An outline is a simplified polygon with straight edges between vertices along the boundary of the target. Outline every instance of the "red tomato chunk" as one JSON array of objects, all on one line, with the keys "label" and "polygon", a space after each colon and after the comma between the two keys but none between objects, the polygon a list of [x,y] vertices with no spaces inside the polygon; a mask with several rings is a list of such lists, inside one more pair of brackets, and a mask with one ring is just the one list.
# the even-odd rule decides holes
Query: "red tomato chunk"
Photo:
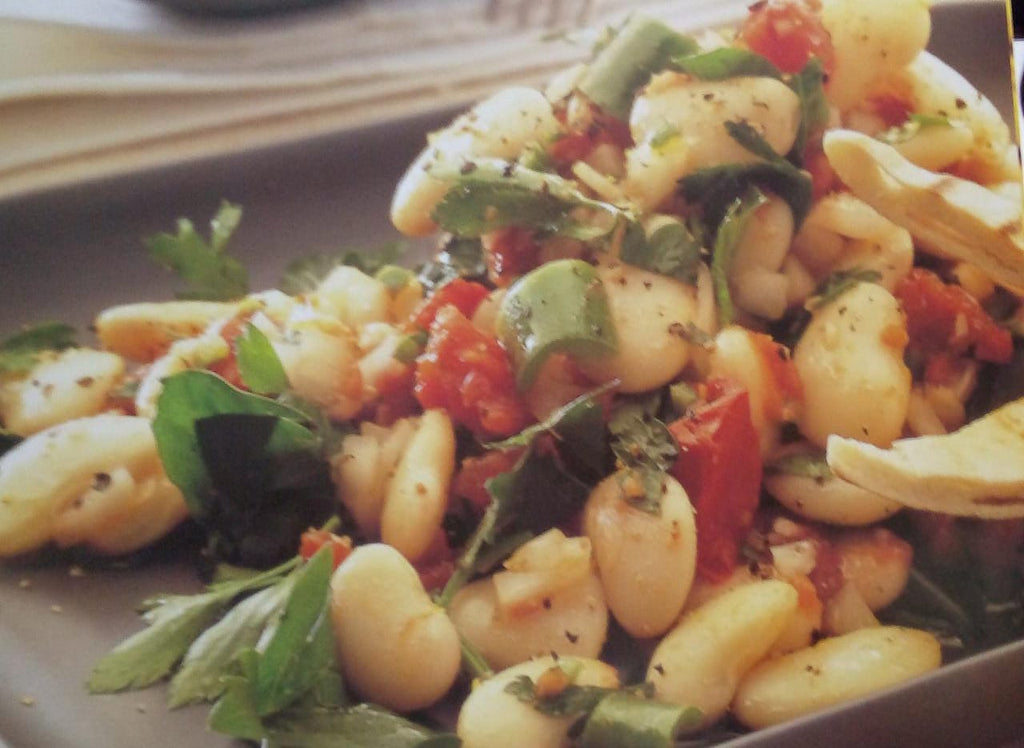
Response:
[{"label": "red tomato chunk", "polygon": [[830,35],[821,22],[818,9],[820,4],[811,0],[763,0],[751,6],[749,14],[739,31],[738,38],[753,51],[768,59],[785,73],[798,73],[812,57],[819,59],[826,73],[831,72],[834,62],[834,52]]},{"label": "red tomato chunk", "polygon": [[425,352],[417,359],[415,389],[416,398],[424,408],[445,408],[454,421],[468,428],[479,436],[507,436],[519,431],[531,422],[530,414],[517,392],[514,374],[505,352],[496,339],[478,330],[459,309],[450,305],[439,309],[431,326]]},{"label": "red tomato chunk", "polygon": [[723,581],[737,566],[740,546],[750,533],[759,500],[762,466],[758,435],[752,424],[747,391],[722,378],[709,381],[708,400],[695,407],[693,413],[670,424],[669,429],[679,444],[680,452],[672,472],[686,490],[695,508],[698,544],[697,555],[698,573],[712,581]]},{"label": "red tomato chunk", "polygon": [[323,547],[328,544],[331,548],[333,559],[333,568],[337,568],[348,556],[353,548],[351,539],[346,536],[339,536],[326,530],[310,528],[301,535],[299,554],[307,561]]},{"label": "red tomato chunk", "polygon": [[932,271],[916,268],[896,286],[895,294],[907,315],[907,327],[911,346],[927,355],[941,354],[964,355],[972,348],[976,359],[997,363],[1007,363],[1013,354],[1012,336],[1008,330],[999,326],[972,296],[959,286],[945,283]]}]

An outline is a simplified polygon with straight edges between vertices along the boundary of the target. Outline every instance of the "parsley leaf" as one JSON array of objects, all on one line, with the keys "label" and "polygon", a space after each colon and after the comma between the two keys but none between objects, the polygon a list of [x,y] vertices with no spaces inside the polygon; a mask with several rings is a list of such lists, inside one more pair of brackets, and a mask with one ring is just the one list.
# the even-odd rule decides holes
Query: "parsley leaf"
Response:
[{"label": "parsley leaf", "polygon": [[145,240],[145,245],[154,260],[178,274],[189,288],[176,294],[177,298],[222,301],[237,299],[248,293],[248,272],[236,259],[226,254],[224,250],[241,217],[241,207],[224,202],[211,222],[211,233],[209,243],[197,233],[192,222],[185,218],[178,219],[177,234],[160,233]]},{"label": "parsley leaf", "polygon": [[618,405],[612,413],[607,426],[611,435],[611,448],[620,467],[634,472],[642,481],[643,495],[630,502],[646,512],[655,513],[659,511],[664,473],[672,467],[678,454],[678,444],[664,423],[657,418],[656,414],[660,406],[660,396],[628,400]]},{"label": "parsley leaf", "polygon": [[829,107],[824,90],[825,73],[821,63],[817,58],[812,58],[800,71],[788,79],[788,86],[799,96],[801,117],[796,138],[789,154],[789,160],[798,165],[802,164],[803,152],[812,133],[826,125],[829,114]]},{"label": "parsley leaf", "polygon": [[68,325],[56,322],[47,322],[30,327],[3,340],[0,344],[0,374],[19,374],[27,372],[33,368],[42,354],[48,351],[64,349],[75,345],[75,329]]},{"label": "parsley leaf", "polygon": [[149,626],[118,645],[95,666],[88,683],[91,693],[108,693],[133,688],[145,687],[167,676],[182,659],[196,638],[221,615],[235,597],[274,584],[295,567],[299,559],[293,559],[269,571],[242,580],[210,585],[205,592],[195,595],[168,595],[150,599],[143,603],[145,619]]}]

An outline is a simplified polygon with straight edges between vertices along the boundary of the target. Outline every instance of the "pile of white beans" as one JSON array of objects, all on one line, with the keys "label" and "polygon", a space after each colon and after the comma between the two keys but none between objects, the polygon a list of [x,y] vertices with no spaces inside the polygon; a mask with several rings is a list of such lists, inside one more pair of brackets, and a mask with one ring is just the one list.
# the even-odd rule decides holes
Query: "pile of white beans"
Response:
[{"label": "pile of white beans", "polygon": [[[600,660],[612,620],[650,651],[646,676],[656,699],[701,709],[700,730],[728,714],[754,730],[887,688],[940,666],[940,643],[928,633],[880,624],[875,613],[894,601],[906,585],[912,554],[908,543],[875,525],[902,509],[900,502],[845,481],[781,473],[766,474],[764,489],[784,508],[771,527],[771,564],[738,568],[726,582],[712,583],[696,574],[698,535],[691,498],[675,478],[664,476],[659,512],[647,512],[627,499],[627,474],[609,474],[591,490],[574,537],[554,528],[522,544],[495,572],[467,583],[443,609],[424,587],[416,569],[437,542],[457,467],[456,426],[444,409],[432,409],[385,424],[363,421],[330,462],[340,501],[370,543],[357,547],[336,571],[331,584],[332,618],[344,680],[359,698],[405,713],[430,707],[449,696],[459,679],[465,641],[497,672],[472,686],[459,712],[457,730],[466,748],[567,746],[572,717],[546,715],[505,690],[513,680],[561,669],[578,685],[620,686],[617,670]],[[621,263],[612,251],[594,259],[620,345],[615,356],[579,361],[581,372],[596,385],[616,378],[621,393],[647,393],[679,379],[731,378],[746,390],[763,460],[822,451],[833,434],[886,448],[899,437],[951,433],[965,424],[964,404],[976,382],[969,369],[956,387],[916,382],[905,362],[906,322],[893,290],[915,263],[915,235],[850,192],[834,191],[816,201],[799,227],[787,202],[774,195],[754,214],[729,270],[729,286],[739,321],[720,328],[710,272],[701,264],[692,284]],[[149,426],[165,376],[207,366],[228,354],[220,328],[243,311],[271,342],[296,393],[339,421],[353,418],[378,401],[383,382],[402,368],[395,357],[406,320],[425,295],[415,278],[398,291],[353,268],[336,268],[311,294],[293,297],[273,290],[230,303],[182,302],[126,305],[102,313],[95,326],[103,350],[73,349],[44,358],[28,376],[0,378],[0,424],[26,439],[0,459],[0,557],[23,553],[50,542],[119,554],[150,544],[187,516],[182,496],[163,473]],[[829,0],[820,12],[837,54],[827,89],[832,127],[876,134],[884,125],[862,102],[881,89],[909,91],[917,113],[950,115],[951,127],[931,129],[895,147],[904,158],[931,171],[971,158],[983,187],[1002,197],[1019,189],[1019,173],[1006,126],[976,91],[966,99],[962,79],[924,51],[931,25],[924,0]],[[782,156],[796,140],[801,103],[788,85],[767,76],[704,81],[664,71],[640,91],[629,115],[630,149],[604,144],[571,169],[581,189],[598,198],[631,208],[654,230],[682,178],[701,168],[755,159],[724,131],[724,121],[745,120]],[[450,187],[429,168],[489,157],[510,160],[585,125],[592,112],[572,86],[578,71],[568,71],[543,91],[519,87],[497,93],[436,134],[396,188],[391,216],[397,229],[414,237],[437,232],[431,213]],[[802,404],[779,407],[778,387],[758,341],[766,324],[807,303],[812,315],[791,356],[803,390]],[[822,523],[840,560],[842,588],[824,602],[811,584]],[[538,420],[566,401],[556,372],[547,367],[524,397]],[[876,281],[857,283],[834,304],[808,304],[822,280],[841,270],[876,271]],[[134,365],[146,365],[130,416],[109,412],[111,397]],[[999,282],[963,261],[955,269],[963,287],[983,302]],[[563,238],[541,243],[543,259],[589,257],[584,243]],[[490,335],[503,290],[496,289],[471,321]],[[677,334],[690,325],[708,334],[710,345]],[[668,123],[682,135],[667,144],[656,142]],[[783,426],[795,423],[800,440],[783,444]],[[968,107],[949,102],[952,78]]]}]

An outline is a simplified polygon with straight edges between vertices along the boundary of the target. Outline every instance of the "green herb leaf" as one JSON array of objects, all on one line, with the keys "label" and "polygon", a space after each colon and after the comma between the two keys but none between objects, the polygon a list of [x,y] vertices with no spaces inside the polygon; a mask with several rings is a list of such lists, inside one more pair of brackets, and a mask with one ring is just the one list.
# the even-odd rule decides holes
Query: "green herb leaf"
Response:
[{"label": "green herb leaf", "polygon": [[796,165],[802,165],[803,153],[812,132],[825,127],[829,114],[829,106],[824,90],[825,73],[821,63],[817,58],[811,58],[800,71],[788,79],[788,86],[799,96],[801,117],[796,138],[788,156],[789,160]]},{"label": "green herb leaf", "polygon": [[355,267],[368,275],[374,275],[385,266],[398,264],[407,250],[407,245],[399,240],[383,244],[377,248],[353,249],[331,254],[313,254],[293,261],[287,266],[278,286],[285,294],[298,295],[314,291],[320,283],[335,268],[342,265]]},{"label": "green herb leaf", "polygon": [[851,268],[853,269],[836,271],[829,275],[817,288],[814,295],[807,300],[806,309],[813,311],[832,303],[849,290],[860,283],[877,283],[881,278],[881,274],[877,271],[869,269]]},{"label": "green herb leaf", "polygon": [[30,327],[3,340],[0,344],[0,374],[19,374],[27,372],[33,368],[42,354],[48,351],[60,350],[74,346],[76,332],[74,328],[63,323],[47,322]]},{"label": "green herb leaf", "polygon": [[169,687],[169,705],[174,708],[197,701],[213,701],[223,694],[228,682],[226,678],[234,672],[239,654],[244,650],[255,647],[264,631],[280,615],[293,584],[291,576],[283,581],[261,590],[239,603],[219,621],[205,630],[189,648]]},{"label": "green herb leaf", "polygon": [[714,81],[737,77],[768,77],[781,80],[783,76],[779,68],[764,57],[748,50],[737,47],[723,47],[706,52],[673,58],[673,65],[681,71],[700,79]]},{"label": "green herb leaf", "polygon": [[290,709],[267,720],[266,741],[267,748],[458,748],[461,741],[453,734],[438,734],[405,718],[373,705],[362,704],[341,709],[303,708]]},{"label": "green herb leaf", "polygon": [[486,278],[487,270],[483,248],[479,238],[466,238],[449,236],[432,260],[425,264],[419,271],[419,280],[427,289],[434,289],[456,278],[463,278],[471,280],[480,280]]},{"label": "green herb leaf", "polygon": [[730,135],[747,150],[765,160],[748,164],[737,163],[720,165],[699,170],[683,178],[680,183],[684,197],[689,201],[702,206],[705,223],[709,226],[720,226],[726,212],[736,199],[744,195],[751,186],[759,186],[776,194],[788,203],[793,213],[795,224],[800,225],[810,208],[812,200],[812,183],[809,175],[797,168],[773,151],[768,143],[746,122],[727,122],[725,126]]},{"label": "green herb leaf", "polygon": [[580,686],[573,683],[569,685],[556,695],[541,697],[537,695],[535,682],[528,675],[521,675],[509,682],[503,690],[522,702],[531,705],[537,712],[550,716],[575,716],[589,713],[612,689],[595,686]]},{"label": "green herb leaf", "polygon": [[831,480],[834,476],[826,461],[823,453],[796,452],[785,456],[776,460],[765,467],[766,472],[772,474],[779,474],[810,478],[819,481]]},{"label": "green herb leaf", "polygon": [[235,350],[239,372],[243,383],[254,393],[265,395],[277,395],[283,393],[288,387],[289,382],[284,368],[275,350],[264,333],[250,323],[235,340]]},{"label": "green herb leaf", "polygon": [[270,452],[306,451],[315,450],[318,445],[315,435],[300,424],[302,413],[270,399],[238,390],[213,373],[200,370],[190,370],[173,375],[164,380],[153,424],[159,454],[168,476],[183,493],[192,515],[200,519],[208,513],[206,504],[212,484],[207,466],[203,460],[196,424],[203,419],[219,415],[248,415],[268,417],[275,420],[267,448]]},{"label": "green herb leaf", "polygon": [[736,251],[752,214],[768,200],[756,187],[750,187],[742,197],[735,198],[727,210],[718,228],[712,252],[711,274],[719,311],[720,323],[723,328],[733,322],[734,312],[728,282],[728,276]]},{"label": "green herb leaf", "polygon": [[691,38],[681,35],[660,21],[634,14],[596,54],[584,73],[578,85],[580,91],[603,110],[623,120],[627,119],[637,91],[648,82],[652,74],[669,68],[673,59],[695,52],[698,44]]},{"label": "green herb leaf", "polygon": [[514,225],[587,241],[608,235],[625,214],[616,206],[586,197],[572,181],[553,174],[539,172],[496,159],[478,159],[471,163],[458,166],[435,164],[427,171],[435,178],[453,185],[434,209],[432,218],[445,230],[462,237],[476,237],[493,230]]},{"label": "green herb leaf", "polygon": [[329,618],[329,583],[333,568],[331,547],[323,546],[296,574],[293,586],[278,626],[258,661],[254,684],[257,712],[263,716],[278,712],[311,688],[323,671],[334,668],[334,640]]},{"label": "green herb leaf", "polygon": [[206,592],[195,595],[169,595],[148,600],[143,604],[147,611],[144,616],[149,626],[118,645],[95,666],[87,684],[91,693],[107,693],[132,688],[146,687],[170,674],[199,635],[216,620],[236,596],[274,583],[295,566],[296,561],[292,560],[276,568],[242,581],[210,586]]},{"label": "green herb leaf", "polygon": [[655,513],[659,512],[664,475],[673,465],[679,453],[678,443],[668,430],[666,425],[656,417],[660,404],[660,396],[625,400],[613,410],[608,423],[608,429],[611,435],[611,447],[619,467],[636,472],[644,485],[644,496],[633,503],[644,511]]},{"label": "green herb leaf", "polygon": [[668,220],[658,225],[648,237],[642,227],[637,224],[629,224],[624,234],[620,252],[620,259],[625,263],[689,283],[694,281],[701,256],[701,245],[691,233],[688,227],[680,221]]},{"label": "green herb leaf", "polygon": [[149,238],[145,242],[150,255],[158,262],[178,274],[187,285],[188,290],[176,294],[180,299],[231,300],[244,296],[249,291],[247,271],[239,262],[224,252],[227,242],[241,219],[241,209],[237,206],[224,202],[211,222],[211,235],[208,243],[196,231],[191,221],[185,218],[179,219],[177,235],[162,233]]}]

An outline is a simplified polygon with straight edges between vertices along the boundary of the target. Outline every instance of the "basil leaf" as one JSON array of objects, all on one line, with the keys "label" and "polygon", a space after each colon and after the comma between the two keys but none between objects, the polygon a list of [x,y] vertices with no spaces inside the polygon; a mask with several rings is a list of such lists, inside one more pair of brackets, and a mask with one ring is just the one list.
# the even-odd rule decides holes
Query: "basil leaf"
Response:
[{"label": "basil leaf", "polygon": [[698,44],[692,38],[683,36],[659,21],[639,15],[633,15],[597,53],[585,71],[578,85],[580,91],[603,110],[623,120],[627,119],[637,91],[648,82],[652,74],[669,68],[673,59],[695,52]]},{"label": "basil leaf", "polygon": [[587,241],[608,235],[625,213],[616,206],[586,197],[572,181],[553,174],[542,173],[496,159],[479,159],[473,162],[459,166],[435,164],[428,169],[430,176],[453,185],[432,212],[432,218],[445,230],[462,237],[477,237],[490,231],[509,226],[519,226]]},{"label": "basil leaf", "polygon": [[728,208],[718,228],[712,253],[711,275],[719,310],[720,323],[723,328],[732,322],[734,313],[728,282],[728,276],[735,253],[751,215],[768,200],[756,187],[750,187],[742,197],[735,198]]},{"label": "basil leaf", "polygon": [[237,299],[248,293],[248,273],[238,261],[224,252],[227,242],[240,221],[241,208],[224,201],[211,222],[210,242],[205,241],[196,231],[191,221],[185,218],[178,219],[177,234],[161,233],[144,240],[152,259],[173,271],[187,284],[188,289],[176,294],[177,298],[212,300],[216,301]]},{"label": "basil leaf", "polygon": [[782,80],[782,72],[766,58],[749,50],[736,47],[722,47],[704,53],[674,58],[673,63],[679,70],[700,79],[714,81],[737,77],[767,77]]},{"label": "basil leaf", "polygon": [[283,393],[288,387],[288,378],[281,361],[266,335],[251,323],[246,325],[241,335],[237,337],[234,344],[239,372],[243,383],[254,393],[265,395],[277,395]]},{"label": "basil leaf", "polygon": [[748,150],[765,160],[752,163],[732,163],[701,169],[683,178],[680,183],[683,195],[688,201],[702,205],[706,225],[719,226],[733,200],[744,194],[750,186],[759,186],[776,194],[788,203],[793,213],[795,225],[799,227],[809,210],[813,199],[811,179],[807,173],[800,170],[778,155],[749,124],[742,122],[726,122],[726,127],[730,135]]},{"label": "basil leaf", "polygon": [[3,340],[0,344],[0,375],[25,373],[32,369],[39,360],[40,355],[48,351],[65,349],[75,345],[75,329],[68,325],[56,322],[47,322],[30,327]]},{"label": "basil leaf", "polygon": [[[190,511],[208,533],[208,552],[213,558],[262,569],[293,554],[301,534],[307,527],[322,524],[337,508],[327,464],[322,454],[325,438],[307,428],[303,412],[277,401],[238,390],[209,371],[191,370],[166,378],[153,425],[159,455],[169,477],[183,492]],[[276,518],[273,523],[266,522],[267,515]]]}]

